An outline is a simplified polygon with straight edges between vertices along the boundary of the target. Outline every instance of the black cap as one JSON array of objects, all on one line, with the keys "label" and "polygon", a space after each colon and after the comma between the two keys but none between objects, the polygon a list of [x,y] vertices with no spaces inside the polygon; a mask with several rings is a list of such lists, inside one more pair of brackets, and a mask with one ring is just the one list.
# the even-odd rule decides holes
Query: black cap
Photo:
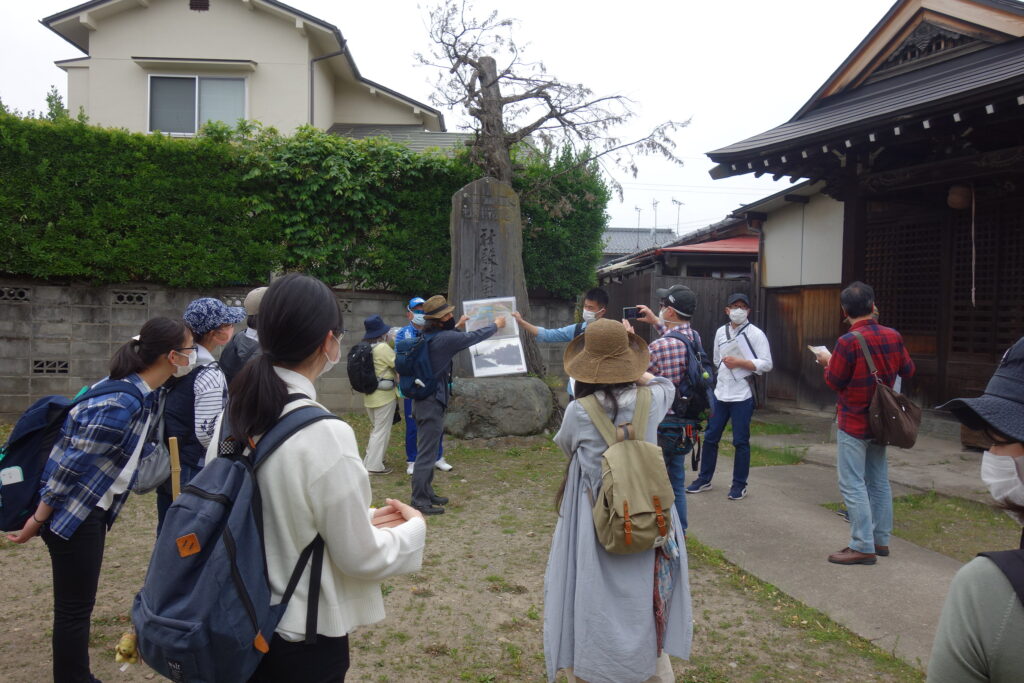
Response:
[{"label": "black cap", "polygon": [[666,289],[658,289],[655,293],[658,299],[662,300],[681,315],[687,317],[692,317],[695,311],[697,302],[696,295],[690,288],[680,284],[676,284]]},{"label": "black cap", "polygon": [[950,410],[958,420],[971,429],[982,429],[987,426],[1016,441],[1024,442],[1024,338],[1021,338],[1005,353],[998,367],[988,383],[983,395],[973,398],[958,398],[952,400],[937,408]]},{"label": "black cap", "polygon": [[752,307],[750,301],[747,295],[743,293],[734,293],[728,298],[727,302],[727,306],[732,306],[734,303],[741,302],[745,303],[748,307]]}]

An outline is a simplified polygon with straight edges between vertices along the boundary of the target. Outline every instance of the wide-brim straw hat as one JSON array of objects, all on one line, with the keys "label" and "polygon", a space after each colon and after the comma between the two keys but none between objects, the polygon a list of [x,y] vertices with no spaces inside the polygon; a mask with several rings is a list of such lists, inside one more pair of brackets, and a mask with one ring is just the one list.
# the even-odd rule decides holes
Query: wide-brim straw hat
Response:
[{"label": "wide-brim straw hat", "polygon": [[621,323],[606,319],[599,319],[587,325],[583,334],[579,335],[569,343],[564,353],[564,368],[568,375],[578,381],[594,384],[613,384],[636,381],[646,371],[650,363],[648,344],[640,337],[627,331]]},{"label": "wide-brim straw hat", "polygon": [[1004,355],[999,365],[988,383],[984,393],[980,397],[954,399],[938,407],[939,410],[950,410],[960,422],[972,429],[979,430],[989,427],[1012,439],[1024,443],[1024,338],[1020,338]]},{"label": "wide-brim straw hat", "polygon": [[454,306],[449,305],[445,297],[440,295],[431,296],[423,305],[424,313],[426,319],[439,319],[454,311]]}]

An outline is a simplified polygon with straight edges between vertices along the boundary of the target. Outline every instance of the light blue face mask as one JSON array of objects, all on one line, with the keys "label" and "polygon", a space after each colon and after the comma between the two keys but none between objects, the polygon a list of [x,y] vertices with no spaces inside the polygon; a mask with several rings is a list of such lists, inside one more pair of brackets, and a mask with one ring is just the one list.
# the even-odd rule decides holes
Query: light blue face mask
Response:
[{"label": "light blue face mask", "polygon": [[422,312],[415,312],[414,310],[412,317],[412,322],[417,325],[421,326],[425,324],[425,314]]}]

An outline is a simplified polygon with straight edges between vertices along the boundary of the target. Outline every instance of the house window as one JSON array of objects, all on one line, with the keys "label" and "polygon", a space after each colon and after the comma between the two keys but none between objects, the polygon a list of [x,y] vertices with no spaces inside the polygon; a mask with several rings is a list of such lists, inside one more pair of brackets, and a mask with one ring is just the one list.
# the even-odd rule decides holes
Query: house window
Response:
[{"label": "house window", "polygon": [[220,121],[231,124],[245,117],[245,81],[241,78],[227,78],[184,76],[150,76],[150,109],[149,130],[180,134],[194,134],[201,125],[209,121]]}]

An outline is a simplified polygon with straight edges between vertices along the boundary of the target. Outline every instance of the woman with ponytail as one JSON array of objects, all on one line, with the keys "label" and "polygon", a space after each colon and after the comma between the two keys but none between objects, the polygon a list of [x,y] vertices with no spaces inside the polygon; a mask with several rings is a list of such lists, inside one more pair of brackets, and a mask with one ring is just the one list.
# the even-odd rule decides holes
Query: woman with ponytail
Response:
[{"label": "woman with ponytail", "polygon": [[193,340],[183,321],[157,317],[145,323],[139,336],[118,348],[111,361],[109,376],[93,386],[93,390],[118,381],[124,390],[84,399],[72,407],[51,452],[42,477],[40,503],[19,533],[7,536],[10,541],[21,544],[40,534],[50,553],[54,585],[53,662],[54,680],[63,683],[94,683],[89,664],[89,630],[103,557],[105,537],[128,495],[138,465],[152,409],[151,395],[174,374],[176,367],[187,364]]},{"label": "woman with ponytail", "polygon": [[[256,470],[263,515],[267,567],[273,594],[272,603],[280,603],[299,554],[318,534],[324,539],[326,551],[321,575],[315,643],[305,644],[308,582],[299,581],[265,655],[251,681],[343,682],[349,665],[348,634],[353,628],[385,618],[379,579],[420,569],[426,529],[421,513],[392,498],[384,507],[372,511],[370,484],[350,425],[337,419],[315,421],[290,437]],[[326,285],[312,277],[292,273],[272,283],[260,304],[260,343],[263,353],[248,363],[231,383],[227,417],[232,435],[240,443],[253,444],[286,413],[304,406],[318,406],[314,381],[341,361],[342,318],[336,297]],[[221,426],[219,422],[205,460],[216,458]]]}]

